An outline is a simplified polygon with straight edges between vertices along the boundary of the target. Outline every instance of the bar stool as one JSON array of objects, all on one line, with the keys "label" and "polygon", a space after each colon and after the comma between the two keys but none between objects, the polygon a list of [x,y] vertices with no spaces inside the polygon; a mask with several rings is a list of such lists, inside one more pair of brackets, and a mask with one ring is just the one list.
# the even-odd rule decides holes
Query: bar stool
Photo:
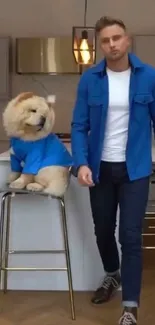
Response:
[{"label": "bar stool", "polygon": [[[66,271],[68,276],[69,295],[70,301],[71,314],[72,320],[75,320],[75,311],[73,290],[72,277],[70,257],[68,237],[67,222],[65,205],[65,201],[64,197],[59,198],[57,197],[52,197],[46,194],[39,192],[32,193],[28,191],[24,190],[17,190],[7,189],[5,190],[1,190],[1,193],[3,193],[1,201],[1,208],[0,231],[0,284],[2,281],[2,271],[4,272],[3,291],[5,294],[7,291],[7,272],[10,271]],[[10,210],[12,198],[16,195],[37,195],[46,196],[59,201],[61,216],[62,225],[62,229],[64,244],[64,250],[47,250],[49,251],[41,250],[18,250],[10,251],[9,248],[9,242],[10,214]],[[8,260],[9,254],[25,254],[40,254],[49,253],[53,254],[60,253],[64,253],[66,258],[66,267],[60,268],[38,268],[27,267],[23,268],[15,267],[8,267]],[[5,220],[7,225],[4,227]],[[5,241],[4,238],[4,231],[5,233]],[[2,255],[4,251],[4,256]]]}]

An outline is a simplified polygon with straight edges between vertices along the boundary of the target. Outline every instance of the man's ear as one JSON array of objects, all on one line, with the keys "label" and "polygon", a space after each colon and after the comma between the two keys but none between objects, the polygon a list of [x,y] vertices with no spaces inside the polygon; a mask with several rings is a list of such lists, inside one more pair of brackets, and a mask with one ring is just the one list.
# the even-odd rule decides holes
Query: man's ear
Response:
[{"label": "man's ear", "polygon": [[133,41],[133,35],[132,37],[131,33],[127,32],[127,35],[126,35],[128,39],[129,47],[131,47],[132,49]]}]

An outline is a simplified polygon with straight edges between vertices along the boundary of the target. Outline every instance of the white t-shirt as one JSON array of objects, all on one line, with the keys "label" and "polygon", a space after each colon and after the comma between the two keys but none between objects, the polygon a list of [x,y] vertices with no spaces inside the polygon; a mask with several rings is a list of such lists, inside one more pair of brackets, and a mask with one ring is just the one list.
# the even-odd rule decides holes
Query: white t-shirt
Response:
[{"label": "white t-shirt", "polygon": [[129,94],[130,76],[131,70],[129,69],[122,72],[115,72],[107,69],[108,80],[109,86],[109,104],[105,132],[103,147],[102,155],[101,160],[111,162],[121,162],[125,161],[125,157],[127,140],[128,133],[129,113]]}]

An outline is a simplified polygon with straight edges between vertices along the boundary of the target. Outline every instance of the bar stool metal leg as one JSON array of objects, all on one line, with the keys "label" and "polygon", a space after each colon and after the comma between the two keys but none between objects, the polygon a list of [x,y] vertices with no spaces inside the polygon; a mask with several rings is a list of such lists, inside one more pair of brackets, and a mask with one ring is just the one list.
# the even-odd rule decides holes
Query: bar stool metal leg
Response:
[{"label": "bar stool metal leg", "polygon": [[1,210],[0,227],[0,284],[2,287],[2,278],[3,262],[3,243],[4,227],[4,222],[5,214],[6,202],[8,195],[8,193],[6,193],[2,196],[1,203]]},{"label": "bar stool metal leg", "polygon": [[69,289],[70,301],[71,307],[71,311],[72,319],[75,320],[75,313],[74,296],[73,291],[72,276],[71,267],[70,256],[69,247],[68,238],[67,221],[66,215],[65,204],[64,198],[61,198],[60,201],[61,212],[62,216],[62,220],[63,232],[64,238],[65,252],[67,268],[68,281]]},{"label": "bar stool metal leg", "polygon": [[11,199],[11,195],[8,195],[7,199],[6,212],[6,230],[5,237],[6,235],[5,240],[5,249],[4,266],[4,293],[8,292],[7,291],[7,287],[8,273],[7,269],[8,267],[9,250],[9,245],[10,229],[10,215]]}]

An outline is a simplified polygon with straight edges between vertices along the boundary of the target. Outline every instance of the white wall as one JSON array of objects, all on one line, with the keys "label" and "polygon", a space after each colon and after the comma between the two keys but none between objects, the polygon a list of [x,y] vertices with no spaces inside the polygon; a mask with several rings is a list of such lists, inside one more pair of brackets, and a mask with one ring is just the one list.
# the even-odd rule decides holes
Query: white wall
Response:
[{"label": "white wall", "polygon": [[[0,20],[0,33],[10,34],[12,36],[22,36],[39,35],[60,34],[70,34],[73,25],[81,25],[83,22],[84,4],[84,0],[59,0],[55,1],[47,0],[29,0],[25,1],[19,0],[7,0],[1,1]],[[130,30],[135,33],[151,33],[155,32],[155,5],[154,0],[143,1],[139,0],[116,0],[115,5],[113,0],[104,1],[102,0],[93,1],[95,0],[88,0],[88,16],[87,23],[90,25],[94,24],[99,17],[103,15],[111,15],[123,19],[129,27]]]}]

